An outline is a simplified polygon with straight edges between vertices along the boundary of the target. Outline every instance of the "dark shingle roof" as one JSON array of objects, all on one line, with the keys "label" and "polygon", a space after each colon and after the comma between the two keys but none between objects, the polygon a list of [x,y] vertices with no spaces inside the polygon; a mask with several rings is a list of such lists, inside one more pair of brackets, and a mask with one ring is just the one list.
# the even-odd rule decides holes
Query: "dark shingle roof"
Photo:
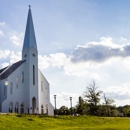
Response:
[{"label": "dark shingle roof", "polygon": [[[21,64],[25,62],[25,61],[26,60],[22,61],[22,60],[15,63],[11,66],[4,72],[0,75],[0,79],[2,79],[6,78],[18,68]],[[6,68],[7,68],[7,67],[6,66]]]},{"label": "dark shingle roof", "polygon": [[8,67],[10,66],[8,66],[2,69],[0,69],[0,74]]}]

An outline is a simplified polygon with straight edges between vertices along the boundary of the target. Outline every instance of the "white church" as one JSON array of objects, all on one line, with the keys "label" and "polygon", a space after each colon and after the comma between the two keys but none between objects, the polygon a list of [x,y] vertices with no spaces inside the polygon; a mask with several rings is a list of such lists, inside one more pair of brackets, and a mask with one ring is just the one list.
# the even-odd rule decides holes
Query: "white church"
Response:
[{"label": "white church", "polygon": [[12,113],[16,113],[20,114],[24,113],[31,114],[43,114],[54,115],[54,109],[51,103],[50,102],[50,86],[48,82],[42,73],[38,68],[38,53],[37,46],[34,29],[31,11],[30,6],[29,7],[27,22],[25,34],[23,47],[22,52],[22,60],[15,63],[2,69],[0,69],[0,112],[4,113],[8,113],[8,112]]}]

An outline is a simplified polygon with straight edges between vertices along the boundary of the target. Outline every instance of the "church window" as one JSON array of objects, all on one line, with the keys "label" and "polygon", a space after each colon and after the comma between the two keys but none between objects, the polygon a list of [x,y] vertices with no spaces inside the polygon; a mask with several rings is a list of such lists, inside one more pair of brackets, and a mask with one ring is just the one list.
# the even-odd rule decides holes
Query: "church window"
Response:
[{"label": "church window", "polygon": [[33,85],[35,85],[35,65],[33,65]]},{"label": "church window", "polygon": [[48,105],[46,105],[46,113],[48,116]]},{"label": "church window", "polygon": [[43,81],[41,81],[41,90],[43,93]]},{"label": "church window", "polygon": [[4,85],[4,95],[6,95],[6,85]]},{"label": "church window", "polygon": [[45,106],[41,105],[41,114],[44,114],[44,107]]},{"label": "church window", "polygon": [[35,57],[35,54],[33,52],[32,56]]},{"label": "church window", "polygon": [[13,111],[13,104],[14,103],[10,102],[9,107],[9,113],[12,113]]},{"label": "church window", "polygon": [[18,88],[18,75],[16,78],[16,88]]},{"label": "church window", "polygon": [[24,103],[22,103],[21,106],[21,114],[24,114]]},{"label": "church window", "polygon": [[32,99],[32,112],[33,114],[36,113],[36,98],[34,96]]},{"label": "church window", "polygon": [[18,102],[16,102],[15,107],[15,113],[19,114],[18,113],[18,110],[19,106]]},{"label": "church window", "polygon": [[22,84],[24,81],[24,72],[22,70]]},{"label": "church window", "polygon": [[[48,94],[49,96],[48,90],[46,90],[46,99],[48,99]],[[47,87],[46,86],[46,88],[47,88]]]},{"label": "church window", "polygon": [[10,85],[10,95],[14,94],[13,93],[13,82],[11,82]]}]

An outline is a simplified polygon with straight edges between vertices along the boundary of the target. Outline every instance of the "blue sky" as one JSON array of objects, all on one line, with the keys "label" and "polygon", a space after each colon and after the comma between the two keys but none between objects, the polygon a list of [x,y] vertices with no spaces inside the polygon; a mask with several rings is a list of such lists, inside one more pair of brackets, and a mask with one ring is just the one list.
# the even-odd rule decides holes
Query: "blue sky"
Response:
[{"label": "blue sky", "polygon": [[22,49],[25,30],[28,11],[28,7],[29,3],[31,6],[36,37],[39,54],[39,67],[43,73],[50,83],[51,101],[53,105],[54,103],[53,95],[56,94],[57,96],[57,107],[60,107],[61,105],[65,105],[69,106],[69,97],[72,96],[73,98],[73,105],[75,105],[78,99],[76,98],[80,95],[82,96],[85,90],[87,85],[92,79],[96,79],[99,89],[103,91],[109,98],[113,98],[117,106],[121,105],[130,104],[130,42],[130,10],[129,8],[130,4],[129,0],[82,0],[41,0],[37,1],[29,0],[25,1],[7,0],[6,1],[0,0],[0,41],[1,45],[0,50],[0,68],[13,63],[21,59],[21,53]]}]

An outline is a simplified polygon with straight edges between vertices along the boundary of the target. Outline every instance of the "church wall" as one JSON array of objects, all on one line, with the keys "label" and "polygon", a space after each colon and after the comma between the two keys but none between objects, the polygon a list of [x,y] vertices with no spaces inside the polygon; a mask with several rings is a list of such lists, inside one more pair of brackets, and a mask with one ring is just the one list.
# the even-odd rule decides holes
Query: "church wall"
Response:
[{"label": "church wall", "polygon": [[[5,85],[5,82],[9,81],[8,80],[8,78],[4,78],[6,79],[2,79],[0,85],[1,86],[0,93],[1,94],[0,97],[1,104],[2,106],[2,102],[6,99],[7,99],[7,85]],[[2,111],[2,108],[0,108],[1,110],[0,111]]]},{"label": "church wall", "polygon": [[[30,75],[31,79],[30,82],[31,80],[30,85],[31,88],[30,89],[30,98],[31,98],[35,97],[36,99],[36,108],[38,108],[39,101],[38,96],[38,54],[36,53],[38,53],[35,47],[31,47],[30,50],[30,67],[31,65],[30,70]],[[35,86],[33,83],[33,72],[32,74],[33,70],[33,65],[35,65]],[[35,56],[32,55],[35,54]],[[31,102],[32,104],[32,99]]]},{"label": "church wall", "polygon": [[[17,102],[19,104],[19,108],[18,112],[20,113],[20,107],[23,102],[24,106],[24,112],[26,107],[25,104],[26,104],[26,100],[24,99],[25,95],[25,93],[24,95],[26,88],[25,89],[25,84],[26,83],[22,82],[22,72],[24,72],[24,63],[14,71],[8,78],[7,94],[7,96],[6,101],[5,99],[2,103],[2,112],[6,113],[9,112],[9,105],[12,101],[13,105],[12,113],[13,112],[15,112],[15,106]],[[18,88],[16,85],[16,77],[18,77]],[[12,95],[11,93],[11,83],[13,83]]]},{"label": "church wall", "polygon": [[[36,100],[36,107],[34,109],[36,110],[34,110],[35,112],[33,113],[37,113],[38,112],[37,108],[38,108],[39,101],[38,96],[38,61],[37,54],[38,56],[37,52],[38,53],[35,47],[31,47],[30,49],[25,48],[23,52],[23,57],[25,53],[27,55],[26,58],[24,56],[23,58],[26,59],[25,67],[26,73],[26,84],[27,88],[26,95],[26,99],[28,103],[27,104],[30,109],[31,107],[30,112],[31,114],[32,112],[33,107],[32,100],[34,97]],[[35,85],[33,82],[33,64],[35,67]],[[35,56],[32,55],[34,54]]]},{"label": "church wall", "polygon": [[[44,107],[44,114],[47,113],[47,107],[48,109],[48,115],[54,115],[54,111],[52,106],[50,102],[50,97],[49,84],[45,77],[43,75],[39,69],[38,73],[39,85],[39,113],[41,113],[41,105],[45,106]],[[42,90],[41,81],[43,81],[43,93]]]},{"label": "church wall", "polygon": [[49,115],[54,115],[54,109],[53,105],[49,102],[48,106],[50,107],[48,107],[49,109],[48,108]]}]

